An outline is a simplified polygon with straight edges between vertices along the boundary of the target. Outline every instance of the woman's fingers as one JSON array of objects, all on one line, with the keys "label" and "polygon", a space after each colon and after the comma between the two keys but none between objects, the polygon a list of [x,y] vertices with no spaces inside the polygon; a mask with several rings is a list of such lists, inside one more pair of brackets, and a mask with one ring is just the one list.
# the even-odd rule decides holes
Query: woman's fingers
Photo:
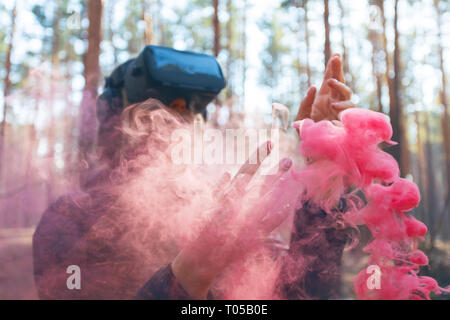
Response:
[{"label": "woman's fingers", "polygon": [[238,172],[237,175],[242,174],[254,175],[260,166],[261,164],[270,153],[272,149],[272,143],[271,141],[267,141],[266,143],[261,144],[258,148],[246,161],[241,167]]},{"label": "woman's fingers", "polygon": [[328,80],[332,78],[336,79],[344,83],[345,83],[345,79],[344,79],[342,63],[340,59],[340,55],[338,54],[333,54],[328,63],[326,69],[322,85],[320,89],[319,93],[323,94],[329,92],[329,87],[327,83]]},{"label": "woman's fingers", "polygon": [[283,158],[278,164],[278,170],[276,174],[271,175],[267,175],[264,180],[261,188],[260,193],[261,196],[267,193],[284,174],[291,168],[292,164],[292,160],[289,158]]},{"label": "woman's fingers", "polygon": [[247,160],[241,167],[230,183],[230,189],[234,191],[244,191],[246,187],[251,180],[263,161],[270,154],[272,147],[271,141],[267,141],[267,142],[261,145]]},{"label": "woman's fingers", "polygon": [[298,198],[300,189],[297,181],[293,178],[289,172],[285,172],[273,186],[271,190],[262,197],[260,203],[264,209],[259,212],[259,226],[265,235],[269,234],[283,222],[295,208],[295,204]]},{"label": "woman's fingers", "polygon": [[[246,188],[263,161],[270,154],[272,145],[270,141],[268,141],[261,145],[247,160],[241,167],[234,177],[227,183],[225,183],[226,186],[217,191],[217,197],[221,205],[215,209],[216,220],[223,222],[221,219],[229,218],[231,213],[235,212],[244,196],[246,191]],[[223,179],[227,180],[226,174]]]},{"label": "woman's fingers", "polygon": [[345,79],[343,69],[343,65],[339,54],[336,54],[338,58],[337,62],[334,62],[333,67],[333,72],[334,76],[332,77],[345,84]]},{"label": "woman's fingers", "polygon": [[312,106],[314,102],[317,90],[314,86],[313,86],[308,89],[308,90],[305,97],[304,98],[301,103],[300,106],[298,113],[295,119],[295,121],[304,120],[302,119],[308,118],[311,116]]},{"label": "woman's fingers", "polygon": [[335,78],[339,75],[340,67],[341,67],[340,56],[337,52],[330,57],[330,58],[327,64],[327,65],[324,76],[324,82],[329,79],[331,78]]},{"label": "woman's fingers", "polygon": [[346,101],[335,102],[331,104],[331,107],[338,112],[338,113],[343,111],[347,109],[355,107],[355,105],[352,101],[348,100]]},{"label": "woman's fingers", "polygon": [[327,83],[336,94],[337,92],[337,96],[340,96],[342,101],[349,100],[350,100],[352,92],[350,88],[348,86],[341,82],[333,78],[328,80],[327,79]]},{"label": "woman's fingers", "polygon": [[284,220],[287,213],[285,207],[287,199],[286,195],[293,191],[286,183],[290,179],[289,170],[292,165],[292,160],[288,158],[283,158],[278,165],[278,171],[276,174],[265,177],[263,184],[259,193],[259,197],[255,203],[251,206],[244,216],[245,216],[244,228],[247,234],[251,238],[260,239],[260,236],[264,237]]}]

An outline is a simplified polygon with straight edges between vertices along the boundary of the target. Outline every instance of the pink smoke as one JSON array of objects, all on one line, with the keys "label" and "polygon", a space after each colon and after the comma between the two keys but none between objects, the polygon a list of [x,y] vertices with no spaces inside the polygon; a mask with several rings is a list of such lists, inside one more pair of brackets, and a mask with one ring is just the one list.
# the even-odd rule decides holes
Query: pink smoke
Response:
[{"label": "pink smoke", "polygon": [[[392,128],[387,117],[380,113],[361,109],[349,109],[340,114],[340,121],[333,123],[326,121],[316,123],[308,119],[293,124],[299,131],[301,140],[300,152],[309,162],[305,169],[292,171],[293,176],[304,185],[308,196],[324,207],[329,215],[333,213],[329,210],[336,206],[337,202],[350,188],[354,189],[349,198],[353,203],[344,216],[347,222],[354,225],[366,225],[371,232],[373,239],[363,250],[370,254],[369,265],[376,265],[380,271],[380,288],[369,288],[368,281],[371,274],[364,269],[354,278],[354,289],[359,299],[430,299],[430,293],[439,294],[444,291],[449,293],[450,289],[440,288],[435,280],[429,277],[419,275],[419,267],[428,264],[428,257],[418,249],[418,240],[423,240],[428,228],[408,212],[419,204],[420,196],[418,188],[413,182],[400,178],[398,165],[394,158],[379,148],[381,142],[391,143]],[[368,204],[361,206],[362,201],[355,196],[357,191],[362,191]]]},{"label": "pink smoke", "polygon": [[[157,109],[153,102],[147,102],[140,107],[125,110],[127,125],[122,126],[123,139],[117,166],[110,170],[84,193],[74,194],[58,202],[48,212],[48,224],[41,227],[40,233],[51,244],[72,236],[67,231],[67,220],[72,220],[86,230],[76,242],[67,244],[62,263],[44,271],[41,281],[46,296],[62,298],[133,298],[145,282],[159,269],[171,263],[180,251],[193,249],[192,259],[199,262],[200,271],[213,274],[215,280],[210,289],[213,296],[228,299],[318,298],[306,291],[303,283],[311,274],[311,269],[322,277],[319,282],[324,287],[338,279],[341,254],[347,239],[347,230],[366,224],[374,237],[365,250],[370,255],[369,264],[378,266],[381,273],[380,289],[369,289],[367,282],[370,276],[364,269],[354,280],[355,292],[360,299],[400,299],[429,298],[431,294],[449,290],[440,288],[433,279],[418,275],[420,266],[428,264],[428,257],[418,249],[418,242],[427,234],[426,226],[407,213],[419,203],[420,195],[414,183],[400,178],[397,162],[378,147],[381,142],[391,143],[392,127],[384,115],[366,110],[354,109],[343,112],[338,122],[321,121],[316,123],[309,119],[294,124],[300,132],[300,153],[307,161],[302,167],[292,161],[274,176],[258,177],[240,171],[232,180],[230,174],[223,176],[225,170],[234,171],[222,165],[174,165],[171,160],[171,149],[175,143],[169,139],[172,130],[190,126],[164,108]],[[84,270],[90,270],[91,276],[78,297],[65,290],[66,265],[77,264]],[[56,259],[54,251],[49,249],[43,259]],[[347,201],[346,210],[338,209],[341,198]],[[207,268],[201,269],[204,261],[209,261]],[[286,138],[281,144],[292,144]]]}]

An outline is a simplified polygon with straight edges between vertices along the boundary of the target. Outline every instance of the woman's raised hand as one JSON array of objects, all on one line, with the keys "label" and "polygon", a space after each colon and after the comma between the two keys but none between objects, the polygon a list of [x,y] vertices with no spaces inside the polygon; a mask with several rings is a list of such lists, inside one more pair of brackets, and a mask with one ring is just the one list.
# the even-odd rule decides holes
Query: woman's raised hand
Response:
[{"label": "woman's raised hand", "polygon": [[323,82],[319,91],[313,86],[309,88],[305,97],[302,101],[296,118],[296,121],[310,118],[315,121],[328,120],[338,120],[338,114],[348,108],[354,107],[354,105],[351,101],[351,90],[345,83],[342,65],[339,54],[334,54],[329,61],[325,73]]}]

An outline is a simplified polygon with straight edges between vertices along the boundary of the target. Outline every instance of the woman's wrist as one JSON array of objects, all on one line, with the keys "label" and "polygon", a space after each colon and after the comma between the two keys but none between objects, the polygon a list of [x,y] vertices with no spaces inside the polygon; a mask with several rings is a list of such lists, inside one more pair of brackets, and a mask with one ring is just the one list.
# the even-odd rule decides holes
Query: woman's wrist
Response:
[{"label": "woman's wrist", "polygon": [[215,276],[213,276],[208,268],[195,259],[192,259],[188,252],[181,251],[173,261],[171,265],[172,271],[174,275],[187,293],[194,299],[203,300],[201,299],[206,299],[209,288]]}]

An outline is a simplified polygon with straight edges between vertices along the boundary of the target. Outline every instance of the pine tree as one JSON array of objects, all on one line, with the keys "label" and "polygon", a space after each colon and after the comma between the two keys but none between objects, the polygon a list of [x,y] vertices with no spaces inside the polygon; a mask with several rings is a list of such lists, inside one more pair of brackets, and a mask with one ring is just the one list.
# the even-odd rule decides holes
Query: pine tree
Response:
[{"label": "pine tree", "polygon": [[87,161],[89,154],[93,151],[96,134],[96,100],[98,93],[98,87],[100,75],[99,61],[100,49],[100,44],[102,37],[101,26],[103,5],[101,0],[88,0],[88,16],[89,20],[88,35],[88,45],[84,61],[84,70],[85,86],[83,92],[83,96],[81,104],[80,120],[79,149],[79,157],[80,161]]},{"label": "pine tree", "polygon": [[7,98],[10,94],[11,86],[11,78],[10,80],[11,66],[12,64],[11,59],[13,48],[16,27],[17,5],[17,1],[16,1],[10,15],[11,17],[11,26],[9,36],[9,41],[5,63],[5,69],[4,88],[3,93],[4,97],[3,108],[3,114],[2,121],[0,125],[0,181],[2,181],[2,175],[5,147],[4,149],[5,139],[5,135],[6,119],[8,112],[9,107]]},{"label": "pine tree", "polygon": [[324,22],[325,36],[324,53],[324,57],[325,69],[331,56],[331,50],[330,33],[329,12],[329,2],[328,0],[324,0],[324,12],[323,16]]}]

